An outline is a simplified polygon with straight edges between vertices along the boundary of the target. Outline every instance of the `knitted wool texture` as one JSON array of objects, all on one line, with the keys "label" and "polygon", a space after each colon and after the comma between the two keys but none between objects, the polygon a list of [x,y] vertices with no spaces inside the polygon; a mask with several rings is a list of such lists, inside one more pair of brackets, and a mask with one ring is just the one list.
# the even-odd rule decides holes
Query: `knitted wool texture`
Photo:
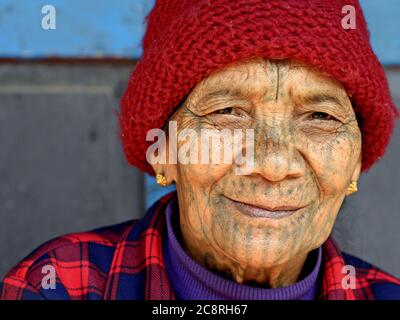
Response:
[{"label": "knitted wool texture", "polygon": [[[354,111],[359,113],[359,123],[362,134],[362,171],[366,171],[384,154],[394,127],[395,120],[400,114],[392,101],[384,71],[370,45],[367,25],[358,1],[346,0],[159,0],[146,18],[147,30],[142,41],[143,56],[134,69],[120,103],[119,121],[124,150],[129,163],[154,176],[154,171],[146,160],[146,150],[154,141],[146,142],[146,133],[153,128],[161,128],[183,99],[200,81],[211,73],[237,60],[257,56],[273,59],[292,59],[312,65],[334,77],[342,83],[353,102]],[[345,30],[342,26],[342,20],[346,13],[341,13],[344,5],[354,5],[356,17],[356,28]]]}]

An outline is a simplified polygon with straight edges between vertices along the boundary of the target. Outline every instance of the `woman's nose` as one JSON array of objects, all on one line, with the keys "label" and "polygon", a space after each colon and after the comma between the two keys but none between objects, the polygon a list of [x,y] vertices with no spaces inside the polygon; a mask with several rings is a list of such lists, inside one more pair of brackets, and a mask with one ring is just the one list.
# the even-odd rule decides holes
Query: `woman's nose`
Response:
[{"label": "woman's nose", "polygon": [[255,160],[253,172],[262,176],[266,179],[272,182],[282,181],[286,178],[296,178],[304,175],[305,165],[305,161],[299,150],[297,150],[296,136],[290,124],[283,121],[279,123],[273,123],[264,122],[264,124],[255,129],[255,137],[254,154]]}]

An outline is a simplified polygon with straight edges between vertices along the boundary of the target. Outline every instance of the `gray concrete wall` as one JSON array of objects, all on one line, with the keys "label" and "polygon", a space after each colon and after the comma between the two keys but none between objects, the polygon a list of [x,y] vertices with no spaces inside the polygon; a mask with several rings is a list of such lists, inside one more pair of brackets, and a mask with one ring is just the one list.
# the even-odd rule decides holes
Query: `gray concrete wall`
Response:
[{"label": "gray concrete wall", "polygon": [[[144,188],[143,177],[136,169],[129,167],[125,161],[117,134],[116,118],[115,113],[118,109],[118,100],[133,65],[4,65],[0,66],[0,147],[0,276],[20,259],[46,240],[64,233],[86,230],[143,216],[144,212]],[[398,125],[386,156],[368,173],[361,177],[358,193],[348,198],[339,215],[334,234],[343,249],[380,266],[400,277],[400,190],[399,186],[400,176],[399,164],[400,154],[400,126]],[[400,106],[400,69],[387,71],[396,103]]]},{"label": "gray concrete wall", "polygon": [[89,65],[0,65],[0,256],[0,277],[13,265],[39,245],[50,238],[66,233],[86,230],[142,216],[144,208],[144,194],[142,176],[137,170],[128,166],[124,159],[118,136],[115,113],[118,109],[118,99],[133,66]]}]

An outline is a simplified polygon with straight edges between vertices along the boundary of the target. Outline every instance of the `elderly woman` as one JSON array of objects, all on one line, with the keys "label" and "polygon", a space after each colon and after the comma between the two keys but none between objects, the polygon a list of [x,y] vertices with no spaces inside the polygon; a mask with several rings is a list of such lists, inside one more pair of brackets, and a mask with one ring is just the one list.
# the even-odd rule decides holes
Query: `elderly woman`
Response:
[{"label": "elderly woman", "polygon": [[[359,4],[353,1],[208,0],[158,1],[147,19],[147,31],[143,42],[144,54],[133,73],[121,103],[120,123],[125,153],[130,163],[155,176],[160,185],[176,184],[176,190],[157,201],[141,219],[89,232],[62,236],[41,246],[8,273],[3,283],[2,299],[222,299],[400,299],[400,280],[357,258],[341,252],[330,234],[345,197],[356,191],[360,173],[367,170],[383,155],[393,129],[395,119],[399,114],[391,100],[384,72],[370,47],[367,28]],[[356,29],[344,27],[343,6],[350,4],[354,11]],[[207,131],[220,134],[210,145],[201,133]]]}]

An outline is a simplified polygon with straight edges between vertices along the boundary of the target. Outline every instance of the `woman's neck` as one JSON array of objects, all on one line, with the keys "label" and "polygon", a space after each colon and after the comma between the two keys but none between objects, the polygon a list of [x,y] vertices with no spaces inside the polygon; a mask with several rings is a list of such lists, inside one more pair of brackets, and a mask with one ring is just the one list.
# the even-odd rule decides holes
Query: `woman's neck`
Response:
[{"label": "woman's neck", "polygon": [[272,288],[284,287],[293,284],[298,281],[304,267],[308,253],[303,253],[296,256],[292,259],[282,264],[270,266],[260,265],[253,265],[243,264],[230,258],[221,250],[215,249],[211,246],[206,246],[201,243],[191,234],[183,231],[188,230],[183,228],[181,232],[182,236],[182,244],[185,250],[191,258],[211,271],[216,272],[240,284],[249,284]]}]

